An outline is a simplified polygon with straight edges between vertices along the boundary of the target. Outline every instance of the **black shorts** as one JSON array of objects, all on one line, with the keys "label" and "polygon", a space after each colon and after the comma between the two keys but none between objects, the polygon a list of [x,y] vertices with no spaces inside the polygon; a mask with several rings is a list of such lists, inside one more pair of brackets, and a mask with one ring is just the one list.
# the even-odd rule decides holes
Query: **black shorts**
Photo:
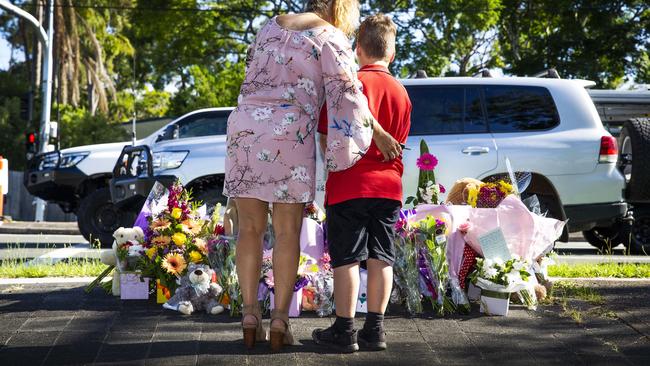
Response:
[{"label": "black shorts", "polygon": [[401,201],[379,198],[358,198],[331,205],[326,208],[326,220],[328,244],[332,267],[337,267],[366,260],[370,258],[381,260],[392,266],[395,258],[394,240],[395,224],[398,220],[401,207]]}]

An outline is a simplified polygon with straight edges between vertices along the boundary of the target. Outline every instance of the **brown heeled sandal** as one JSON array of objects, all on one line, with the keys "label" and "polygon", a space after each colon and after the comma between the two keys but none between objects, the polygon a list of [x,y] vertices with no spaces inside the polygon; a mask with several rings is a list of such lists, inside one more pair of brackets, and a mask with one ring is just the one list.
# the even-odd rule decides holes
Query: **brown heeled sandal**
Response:
[{"label": "brown heeled sandal", "polygon": [[[243,336],[244,344],[247,349],[252,349],[255,345],[256,341],[257,342],[267,341],[266,332],[262,325],[262,317],[260,309],[258,303],[253,305],[242,305],[242,324]],[[245,324],[244,321],[245,317],[249,315],[253,316],[256,320],[256,324]]]},{"label": "brown heeled sandal", "polygon": [[[271,313],[270,337],[271,349],[274,352],[278,352],[282,350],[283,346],[288,345],[293,345],[294,341],[289,320],[288,313],[279,311],[274,309]],[[284,324],[283,328],[273,327],[274,320],[276,319],[282,321]]]}]

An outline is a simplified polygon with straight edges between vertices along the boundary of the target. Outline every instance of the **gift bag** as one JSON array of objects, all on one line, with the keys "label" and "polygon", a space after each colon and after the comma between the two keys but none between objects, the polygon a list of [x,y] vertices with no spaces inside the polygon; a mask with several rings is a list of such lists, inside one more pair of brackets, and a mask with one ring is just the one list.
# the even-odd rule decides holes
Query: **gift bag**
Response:
[{"label": "gift bag", "polygon": [[[300,316],[302,305],[302,288],[301,288],[294,292],[289,306],[289,317],[295,318]],[[275,307],[274,298],[274,294],[275,293],[271,292],[270,297],[270,308],[272,311]]]},{"label": "gift bag", "polygon": [[120,273],[120,290],[121,288],[120,298],[123,300],[147,300],[149,297],[149,278],[141,278],[138,273]]}]

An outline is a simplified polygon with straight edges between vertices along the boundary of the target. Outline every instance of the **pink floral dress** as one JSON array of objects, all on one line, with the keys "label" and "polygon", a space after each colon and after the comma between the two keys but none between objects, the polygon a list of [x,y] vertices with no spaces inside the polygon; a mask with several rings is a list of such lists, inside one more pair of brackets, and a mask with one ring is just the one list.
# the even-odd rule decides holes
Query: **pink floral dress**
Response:
[{"label": "pink floral dress", "polygon": [[349,41],[341,31],[330,25],[299,31],[284,29],[272,18],[258,33],[248,52],[246,76],[241,88],[237,107],[229,117],[227,131],[227,153],[225,167],[224,195],[231,197],[255,198],[269,202],[296,203],[314,200],[316,162],[315,135],[321,106],[327,101],[329,121],[326,161],[329,170],[335,171],[349,168],[367,151],[372,139],[372,118],[357,78],[354,57]]}]

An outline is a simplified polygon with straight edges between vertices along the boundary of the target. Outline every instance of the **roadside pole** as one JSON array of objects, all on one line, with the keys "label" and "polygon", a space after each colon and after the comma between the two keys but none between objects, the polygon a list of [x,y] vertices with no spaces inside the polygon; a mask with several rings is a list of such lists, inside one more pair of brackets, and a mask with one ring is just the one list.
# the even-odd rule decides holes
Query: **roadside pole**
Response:
[{"label": "roadside pole", "polygon": [[[45,47],[45,49],[42,72],[42,86],[43,102],[40,129],[40,140],[39,153],[46,153],[49,149],[50,122],[52,91],[53,47],[53,22],[54,4],[55,0],[50,0],[48,6],[48,29],[47,34],[40,23],[29,13],[5,0],[0,0],[0,8],[3,8],[17,15],[26,20],[36,27],[39,39]],[[44,221],[45,201],[39,198],[35,198],[34,202],[35,208],[35,221]]]}]

